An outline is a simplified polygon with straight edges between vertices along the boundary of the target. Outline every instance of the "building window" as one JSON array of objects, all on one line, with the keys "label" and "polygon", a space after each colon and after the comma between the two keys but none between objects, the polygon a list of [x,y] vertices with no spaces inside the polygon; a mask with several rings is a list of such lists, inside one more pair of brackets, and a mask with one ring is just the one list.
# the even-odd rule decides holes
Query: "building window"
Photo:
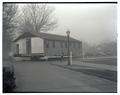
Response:
[{"label": "building window", "polygon": [[81,44],[79,42],[78,44],[78,48],[81,48]]},{"label": "building window", "polygon": [[65,42],[63,42],[63,49],[65,46]]},{"label": "building window", "polygon": [[49,47],[49,43],[48,42],[46,46],[47,46],[48,49]]},{"label": "building window", "polygon": [[74,43],[74,48],[76,48],[76,43]]},{"label": "building window", "polygon": [[71,47],[72,43],[70,41],[69,43],[69,47]]},{"label": "building window", "polygon": [[63,48],[63,42],[61,42],[61,48]]},{"label": "building window", "polygon": [[65,46],[67,49],[67,43],[66,41]]},{"label": "building window", "polygon": [[26,53],[29,55],[31,52],[31,38],[27,37],[29,38],[26,38]]},{"label": "building window", "polygon": [[55,48],[55,41],[53,41],[53,48]]},{"label": "building window", "polygon": [[49,42],[47,40],[46,45],[46,47],[49,48]]}]

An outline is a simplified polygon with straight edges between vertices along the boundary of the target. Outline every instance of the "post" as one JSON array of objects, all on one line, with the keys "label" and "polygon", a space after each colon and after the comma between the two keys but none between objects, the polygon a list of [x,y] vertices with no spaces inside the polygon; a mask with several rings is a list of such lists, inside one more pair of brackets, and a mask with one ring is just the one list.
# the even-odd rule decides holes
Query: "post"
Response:
[{"label": "post", "polygon": [[70,51],[70,65],[72,65],[72,51]]},{"label": "post", "polygon": [[83,50],[82,52],[82,60],[84,64],[84,62],[85,54]]},{"label": "post", "polygon": [[67,33],[67,40],[68,46],[67,44],[68,50],[68,65],[70,65],[70,52],[69,41],[70,37],[69,39],[70,31],[65,32]]}]

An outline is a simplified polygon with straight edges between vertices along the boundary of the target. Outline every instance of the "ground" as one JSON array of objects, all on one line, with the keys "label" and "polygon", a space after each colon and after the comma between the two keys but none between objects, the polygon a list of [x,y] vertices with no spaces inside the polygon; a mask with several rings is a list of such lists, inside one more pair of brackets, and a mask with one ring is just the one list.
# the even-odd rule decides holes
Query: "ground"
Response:
[{"label": "ground", "polygon": [[72,65],[70,66],[67,65],[67,61],[63,60],[55,61],[23,61],[13,62],[14,68],[15,69],[16,81],[17,86],[14,92],[90,92],[117,92],[117,70],[116,59],[111,59],[105,58],[101,60],[103,61],[97,60],[95,62],[95,59],[90,61],[86,60],[88,61],[77,59],[73,60]]}]

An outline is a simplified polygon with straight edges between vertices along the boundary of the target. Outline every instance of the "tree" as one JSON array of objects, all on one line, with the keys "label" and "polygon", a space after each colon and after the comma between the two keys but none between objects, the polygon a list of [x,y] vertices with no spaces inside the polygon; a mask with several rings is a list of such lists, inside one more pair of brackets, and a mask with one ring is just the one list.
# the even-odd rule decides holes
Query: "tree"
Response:
[{"label": "tree", "polygon": [[12,34],[16,26],[15,23],[15,19],[14,18],[16,14],[18,6],[17,8],[17,5],[13,4],[15,5],[11,4],[4,3],[3,6],[3,57],[4,59],[8,58],[8,56],[10,52],[11,48]]},{"label": "tree", "polygon": [[117,56],[117,42],[115,41],[111,41],[109,42],[105,42],[100,44],[99,47],[101,50],[101,52],[105,53],[107,57],[108,56]]},{"label": "tree", "polygon": [[56,19],[53,18],[53,14],[52,14],[54,10],[54,8],[49,6],[45,4],[26,4],[28,5],[24,5],[24,8],[23,6],[19,19],[20,17],[19,22],[19,29],[23,32],[44,32],[54,29],[56,27],[57,23]]}]

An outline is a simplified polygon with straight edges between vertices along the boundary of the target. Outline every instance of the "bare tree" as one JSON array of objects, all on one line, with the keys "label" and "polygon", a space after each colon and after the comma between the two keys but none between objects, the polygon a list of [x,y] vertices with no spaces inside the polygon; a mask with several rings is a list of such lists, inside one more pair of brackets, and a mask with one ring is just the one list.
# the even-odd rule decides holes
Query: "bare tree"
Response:
[{"label": "bare tree", "polygon": [[3,5],[3,58],[8,58],[8,56],[11,50],[10,51],[11,48],[12,34],[16,26],[14,17],[15,17],[17,10],[18,7],[16,6],[18,5],[5,3]]},{"label": "bare tree", "polygon": [[19,29],[23,31],[21,32],[45,32],[51,30],[55,28],[57,24],[57,22],[55,18],[53,18],[54,15],[53,14],[54,8],[49,6],[45,4],[27,4],[29,5],[25,5],[22,9],[22,10],[19,21]]}]

